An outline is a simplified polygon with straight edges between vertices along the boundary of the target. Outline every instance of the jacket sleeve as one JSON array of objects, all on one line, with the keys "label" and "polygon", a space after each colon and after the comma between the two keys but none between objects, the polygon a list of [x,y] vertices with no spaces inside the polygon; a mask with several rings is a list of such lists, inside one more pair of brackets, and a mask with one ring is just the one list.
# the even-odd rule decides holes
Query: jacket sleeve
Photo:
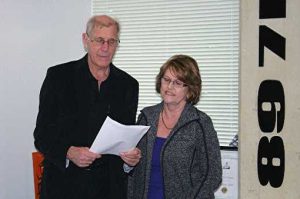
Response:
[{"label": "jacket sleeve", "polygon": [[[221,158],[219,142],[217,136],[217,134],[214,128],[210,117],[206,116],[199,121],[200,128],[198,129],[202,132],[197,135],[199,135],[198,139],[203,139],[204,147],[204,152],[198,149],[199,153],[204,153],[205,158],[200,161],[204,162],[202,165],[204,170],[205,170],[203,178],[200,184],[195,184],[194,188],[189,192],[187,192],[188,196],[183,197],[186,198],[209,199],[215,198],[214,193],[220,185],[222,181],[222,171]],[[204,156],[199,156],[202,157]]]},{"label": "jacket sleeve", "polygon": [[44,156],[46,161],[47,161],[63,170],[66,168],[66,154],[69,147],[66,141],[68,140],[62,132],[61,127],[64,122],[59,120],[59,103],[58,96],[57,92],[59,92],[58,86],[57,77],[56,73],[50,68],[47,72],[46,77],[41,88],[40,95],[40,99],[39,110],[37,118],[36,125],[34,132],[34,142],[35,146]]},{"label": "jacket sleeve", "polygon": [[[144,190],[144,186],[145,182],[144,181],[145,179],[143,178],[145,170],[143,165],[145,164],[146,152],[146,146],[147,138],[146,133],[141,140],[139,142],[137,146],[141,151],[142,153],[142,157],[140,161],[137,166],[133,168],[133,170],[129,173],[128,177],[127,196],[128,199],[142,198],[142,194]],[[141,113],[138,118],[137,123],[139,125],[147,125],[147,123],[146,119],[143,114],[144,113]]]}]

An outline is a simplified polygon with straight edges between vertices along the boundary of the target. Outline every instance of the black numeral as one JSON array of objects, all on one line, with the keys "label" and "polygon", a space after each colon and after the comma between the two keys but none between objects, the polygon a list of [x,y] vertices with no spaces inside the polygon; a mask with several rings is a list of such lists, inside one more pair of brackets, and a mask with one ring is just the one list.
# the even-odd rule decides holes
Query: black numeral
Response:
[{"label": "black numeral", "polygon": [[262,25],[260,26],[259,27],[259,67],[263,67],[264,65],[264,47],[266,47],[274,53],[280,57],[284,60],[285,60],[286,44],[286,39],[279,34],[274,31],[266,26]]},{"label": "black numeral", "polygon": [[272,187],[276,188],[280,187],[283,181],[284,177],[285,162],[285,158],[284,145],[282,140],[281,137],[275,136],[271,138],[270,143],[266,136],[265,136],[260,139],[260,140],[258,148],[258,160],[257,158],[258,175],[260,184],[264,186],[268,184],[268,181]]},{"label": "black numeral", "polygon": [[277,133],[279,133],[282,129],[284,125],[285,113],[285,101],[284,90],[282,85],[279,81],[275,80],[265,80],[260,84],[258,94],[258,118],[260,129],[264,132],[268,133],[273,132],[275,128],[276,122],[277,120]]}]

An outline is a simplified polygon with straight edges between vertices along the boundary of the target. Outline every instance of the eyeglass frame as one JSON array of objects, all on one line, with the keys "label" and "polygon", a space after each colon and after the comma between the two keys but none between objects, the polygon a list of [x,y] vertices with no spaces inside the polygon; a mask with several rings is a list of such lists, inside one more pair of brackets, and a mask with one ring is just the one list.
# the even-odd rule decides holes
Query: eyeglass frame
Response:
[{"label": "eyeglass frame", "polygon": [[97,45],[102,46],[107,42],[107,44],[111,47],[117,47],[119,45],[120,41],[119,39],[109,38],[111,39],[105,40],[105,39],[101,37],[93,38],[93,39],[87,34],[88,39],[92,42],[96,42]]},{"label": "eyeglass frame", "polygon": [[172,86],[175,88],[183,88],[188,86],[188,85],[180,80],[176,79],[175,80],[171,80],[171,78],[163,76],[161,79],[161,84],[164,84],[169,86],[172,82]]}]

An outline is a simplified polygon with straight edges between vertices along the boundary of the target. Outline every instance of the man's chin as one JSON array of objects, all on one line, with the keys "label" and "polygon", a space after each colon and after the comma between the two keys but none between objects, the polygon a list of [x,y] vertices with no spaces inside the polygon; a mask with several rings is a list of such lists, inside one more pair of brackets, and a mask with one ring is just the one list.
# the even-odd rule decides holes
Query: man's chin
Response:
[{"label": "man's chin", "polygon": [[103,62],[98,62],[97,64],[99,68],[105,68],[109,66],[110,65],[110,61],[103,61],[105,62],[101,61]]}]

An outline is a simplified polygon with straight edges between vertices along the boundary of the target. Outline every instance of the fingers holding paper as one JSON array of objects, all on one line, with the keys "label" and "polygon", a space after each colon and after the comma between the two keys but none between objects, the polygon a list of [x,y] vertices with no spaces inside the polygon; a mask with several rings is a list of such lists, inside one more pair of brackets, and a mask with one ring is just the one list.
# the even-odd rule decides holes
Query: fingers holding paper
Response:
[{"label": "fingers holding paper", "polygon": [[128,151],[120,153],[120,156],[121,158],[127,165],[132,166],[132,167],[137,165],[140,160],[141,156],[142,157],[140,149],[136,148],[135,148],[133,149],[132,149]]},{"label": "fingers holding paper", "polygon": [[86,167],[93,163],[96,159],[101,157],[101,155],[96,153],[91,152],[88,147],[79,147],[71,146],[68,150],[67,154],[67,158],[71,161],[76,165],[79,167]]}]

